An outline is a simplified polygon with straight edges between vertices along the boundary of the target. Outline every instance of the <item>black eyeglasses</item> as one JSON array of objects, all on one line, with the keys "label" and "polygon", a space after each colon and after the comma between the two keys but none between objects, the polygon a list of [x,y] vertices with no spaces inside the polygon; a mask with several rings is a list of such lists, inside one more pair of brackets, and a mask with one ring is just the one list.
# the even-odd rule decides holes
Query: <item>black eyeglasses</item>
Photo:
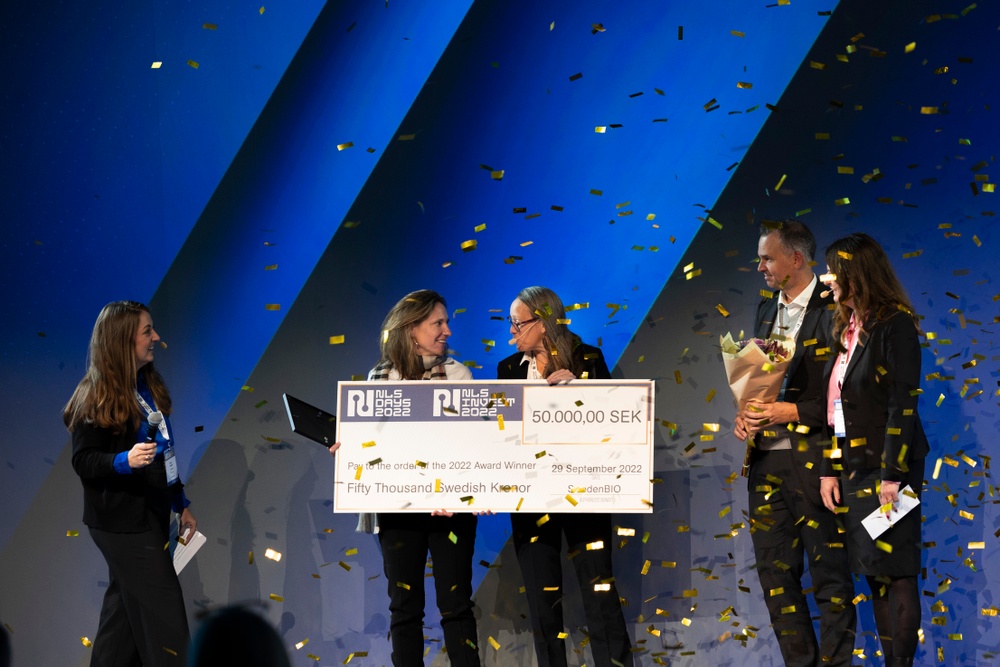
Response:
[{"label": "black eyeglasses", "polygon": [[539,319],[538,317],[523,321],[518,321],[509,316],[507,318],[508,322],[512,325],[517,332],[521,332],[524,326],[538,321]]}]

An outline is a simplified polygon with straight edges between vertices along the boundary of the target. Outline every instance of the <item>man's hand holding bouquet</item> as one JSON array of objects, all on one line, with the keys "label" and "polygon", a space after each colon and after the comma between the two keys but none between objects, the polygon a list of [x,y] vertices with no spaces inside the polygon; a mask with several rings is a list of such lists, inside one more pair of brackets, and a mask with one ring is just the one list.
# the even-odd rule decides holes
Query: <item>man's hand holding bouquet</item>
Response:
[{"label": "man's hand holding bouquet", "polygon": [[[720,345],[727,378],[740,412],[746,410],[755,411],[754,403],[772,404],[778,399],[788,365],[795,353],[795,341],[781,336],[775,336],[765,339],[754,338],[743,340],[734,340],[731,334],[720,337]],[[746,477],[754,441],[754,432],[742,431],[746,433],[747,444],[741,474]],[[743,426],[738,425],[738,434]]]}]

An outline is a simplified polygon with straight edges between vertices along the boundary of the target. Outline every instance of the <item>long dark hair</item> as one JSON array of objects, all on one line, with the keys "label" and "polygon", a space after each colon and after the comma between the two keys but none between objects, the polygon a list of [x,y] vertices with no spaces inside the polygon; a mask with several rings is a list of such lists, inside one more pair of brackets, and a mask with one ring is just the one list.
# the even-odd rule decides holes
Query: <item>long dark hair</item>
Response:
[{"label": "long dark hair", "polygon": [[386,316],[382,325],[380,344],[381,359],[379,363],[389,362],[399,373],[402,379],[410,380],[421,379],[425,371],[422,359],[416,350],[411,332],[414,326],[418,325],[429,317],[438,303],[447,308],[444,298],[433,290],[418,290],[408,294],[398,301]]},{"label": "long dark hair", "polygon": [[86,372],[63,410],[63,421],[71,431],[84,422],[91,422],[100,427],[113,429],[115,433],[122,433],[126,427],[137,428],[142,418],[141,409],[135,397],[137,376],[142,373],[159,411],[169,416],[172,404],[164,381],[151,362],[137,370],[135,354],[135,340],[142,312],[150,313],[146,305],[132,301],[118,301],[107,304],[100,312],[95,323],[89,345]]},{"label": "long dark hair", "polygon": [[544,374],[547,378],[551,373],[559,369],[568,369],[578,376],[582,369],[578,368],[574,360],[574,351],[582,342],[579,336],[570,331],[566,323],[565,307],[557,294],[549,288],[538,286],[531,286],[521,290],[516,297],[537,317],[541,320],[544,330],[542,343],[549,355],[549,361],[546,365]]},{"label": "long dark hair", "polygon": [[[834,338],[840,346],[843,332],[847,328],[853,310],[861,315],[861,329],[865,330],[876,322],[883,320],[900,311],[907,313],[913,320],[919,332],[918,318],[906,293],[881,246],[869,234],[855,233],[832,242],[826,251],[826,261],[841,291],[834,318]],[[853,300],[853,309],[845,305],[846,300]]]}]

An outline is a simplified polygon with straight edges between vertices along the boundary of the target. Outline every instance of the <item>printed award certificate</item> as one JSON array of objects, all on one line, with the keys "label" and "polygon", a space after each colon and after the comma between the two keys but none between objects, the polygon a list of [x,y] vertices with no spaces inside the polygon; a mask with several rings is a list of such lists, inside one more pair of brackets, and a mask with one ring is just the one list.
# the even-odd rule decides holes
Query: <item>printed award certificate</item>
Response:
[{"label": "printed award certificate", "polygon": [[551,386],[543,381],[340,382],[338,388],[338,439],[342,444],[335,463],[334,510],[340,512],[456,511],[593,512],[640,513],[652,511],[654,388],[653,380],[581,380]]}]

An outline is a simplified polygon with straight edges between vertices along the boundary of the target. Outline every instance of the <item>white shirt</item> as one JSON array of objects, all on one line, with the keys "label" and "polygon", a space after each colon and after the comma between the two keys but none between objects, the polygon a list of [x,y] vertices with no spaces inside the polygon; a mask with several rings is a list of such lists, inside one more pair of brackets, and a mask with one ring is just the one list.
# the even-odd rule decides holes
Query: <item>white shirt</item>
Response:
[{"label": "white shirt", "polygon": [[[795,339],[798,345],[797,337],[803,323],[806,309],[818,282],[817,276],[813,274],[812,279],[806,288],[801,291],[790,303],[784,303],[783,293],[778,300],[778,307],[772,328],[771,336],[779,335]],[[783,425],[774,424],[765,430],[775,430],[779,435],[775,437],[759,437],[757,444],[760,449],[766,451],[791,449],[792,445],[790,437],[780,435],[784,429],[778,429]],[[784,385],[777,401],[783,401]]]}]

